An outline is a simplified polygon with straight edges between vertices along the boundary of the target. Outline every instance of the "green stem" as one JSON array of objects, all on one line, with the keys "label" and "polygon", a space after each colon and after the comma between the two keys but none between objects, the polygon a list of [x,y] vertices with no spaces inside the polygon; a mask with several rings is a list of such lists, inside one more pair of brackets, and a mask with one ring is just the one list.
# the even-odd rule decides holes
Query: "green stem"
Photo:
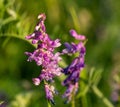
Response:
[{"label": "green stem", "polygon": [[2,48],[4,48],[9,41],[10,39],[10,37],[6,39],[5,40],[2,45]]},{"label": "green stem", "polygon": [[49,101],[47,99],[47,103],[48,107],[51,107],[51,105]]},{"label": "green stem", "polygon": [[69,7],[69,11],[72,17],[74,26],[77,31],[80,31],[80,26],[78,22],[79,22],[79,20],[76,12],[74,8],[73,7]]},{"label": "green stem", "polygon": [[17,18],[10,17],[6,19],[5,19],[2,24],[2,26],[11,22],[17,20]]},{"label": "green stem", "polygon": [[75,103],[74,94],[73,96],[72,100],[71,104],[72,102],[72,107],[75,107]]},{"label": "green stem", "polygon": [[75,107],[75,92],[74,94],[75,89],[73,89],[72,96],[71,107]]},{"label": "green stem", "polygon": [[95,86],[93,84],[92,88],[94,92],[104,103],[104,105],[105,103],[107,107],[114,107],[112,103],[105,97],[104,96],[102,92]]},{"label": "green stem", "polygon": [[82,103],[82,105],[83,107],[90,107],[90,105],[88,106],[88,102],[87,99],[88,95],[85,95],[81,97]]}]

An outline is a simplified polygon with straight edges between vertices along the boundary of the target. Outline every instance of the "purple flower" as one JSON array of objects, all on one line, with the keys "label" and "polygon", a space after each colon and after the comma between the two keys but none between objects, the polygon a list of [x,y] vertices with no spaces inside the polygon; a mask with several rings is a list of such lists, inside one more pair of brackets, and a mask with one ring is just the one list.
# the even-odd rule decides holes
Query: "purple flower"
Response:
[{"label": "purple flower", "polygon": [[85,40],[86,39],[84,35],[81,35],[77,34],[75,30],[70,30],[70,33],[75,39],[80,40]]},{"label": "purple flower", "polygon": [[[67,102],[69,102],[78,90],[78,84],[80,73],[84,67],[84,61],[86,50],[86,49],[83,42],[84,42],[85,38],[86,40],[85,36],[77,34],[75,30],[70,30],[70,34],[76,39],[80,41],[78,44],[72,43],[71,44],[66,42],[64,45],[67,48],[63,49],[62,53],[56,52],[55,54],[54,50],[58,47],[61,46],[60,39],[52,40],[46,32],[46,28],[44,22],[46,18],[45,14],[40,14],[38,17],[39,21],[37,24],[33,33],[27,36],[26,37],[27,40],[31,40],[32,44],[36,44],[36,49],[32,52],[26,52],[24,53],[28,56],[28,60],[26,61],[35,61],[38,66],[42,66],[42,69],[40,74],[37,78],[33,78],[33,83],[36,85],[38,85],[42,82],[40,81],[44,81],[45,85],[46,98],[53,104],[55,104],[53,98],[54,96],[57,92],[54,87],[50,83],[54,81],[53,78],[57,76],[60,76],[62,72],[63,73],[68,77],[62,82],[63,86],[64,86],[68,87],[63,96],[65,98],[67,98]],[[70,65],[63,69],[57,64],[62,60],[61,55],[65,54],[72,55],[76,53],[79,53],[79,55],[74,59]]]},{"label": "purple flower", "polygon": [[61,52],[64,54],[72,54],[77,52],[77,45],[73,43],[70,44],[66,42],[64,45],[65,45],[66,49],[65,49]]},{"label": "purple flower", "polygon": [[70,43],[65,43],[65,47],[67,48],[63,49],[62,54],[65,54],[72,55],[78,52],[79,53],[78,57],[75,58],[70,65],[63,69],[65,70],[61,71],[66,75],[68,75],[66,79],[63,81],[62,85],[67,87],[67,89],[63,96],[67,98],[67,102],[69,102],[74,94],[77,92],[78,88],[78,83],[80,75],[80,73],[84,67],[84,58],[86,51],[86,49],[82,41],[85,40],[85,36],[81,35],[78,35],[75,30],[70,30],[70,34],[76,39],[81,41],[77,44],[73,43],[69,44]]},{"label": "purple flower", "polygon": [[[59,39],[54,40],[50,39],[49,35],[46,32],[46,28],[44,24],[44,22],[46,18],[45,14],[40,14],[38,17],[39,21],[36,26],[34,31],[33,34],[26,36],[26,39],[31,40],[32,40],[32,44],[36,44],[37,46],[35,50],[33,51],[35,52],[25,52],[26,55],[28,55],[28,60],[26,61],[35,61],[38,66],[42,66],[41,74],[36,78],[33,78],[33,81],[35,85],[39,85],[40,84],[42,80],[46,82],[47,83],[47,81],[53,81],[53,79],[55,76],[59,76],[61,75],[61,71],[62,69],[63,68],[59,67],[58,63],[61,59],[60,54],[59,52],[55,53],[54,52],[55,48],[59,47],[61,44]],[[48,84],[45,84],[45,86],[46,98],[53,103],[53,92],[54,92],[51,87],[52,87],[52,86]]]}]

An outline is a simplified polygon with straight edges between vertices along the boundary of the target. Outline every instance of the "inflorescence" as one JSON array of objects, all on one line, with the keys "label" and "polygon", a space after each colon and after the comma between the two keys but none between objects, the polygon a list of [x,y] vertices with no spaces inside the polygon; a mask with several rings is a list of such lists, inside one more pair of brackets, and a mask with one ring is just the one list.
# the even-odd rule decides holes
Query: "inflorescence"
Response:
[{"label": "inflorescence", "polygon": [[79,35],[74,31],[76,30],[70,30],[70,34],[76,39],[80,41],[78,44],[73,43],[69,44],[70,43],[65,43],[65,47],[67,48],[63,49],[62,53],[65,54],[72,55],[78,52],[79,53],[78,57],[75,58],[70,65],[65,68],[64,68],[63,72],[66,76],[67,75],[69,76],[64,80],[62,84],[67,87],[67,89],[63,96],[64,97],[68,98],[67,99],[67,102],[71,101],[72,97],[74,96],[78,89],[78,83],[80,75],[81,70],[84,68],[84,58],[86,51],[86,49],[84,45],[83,41],[85,41],[85,36],[81,35]]},{"label": "inflorescence", "polygon": [[[84,68],[84,59],[86,51],[84,44],[85,39],[86,40],[85,36],[77,34],[75,30],[70,30],[70,34],[77,40],[79,40],[79,42],[78,44],[72,43],[71,44],[67,43],[64,44],[66,48],[61,51],[63,52],[54,52],[55,48],[61,46],[60,39],[52,40],[46,32],[46,28],[44,24],[44,22],[46,18],[45,14],[40,14],[38,17],[39,21],[35,28],[34,32],[30,35],[26,36],[26,39],[30,39],[32,40],[32,44],[36,44],[37,46],[34,52],[25,52],[26,55],[28,55],[28,60],[26,61],[35,61],[38,66],[42,66],[42,69],[40,74],[37,78],[33,78],[33,81],[35,85],[38,85],[42,82],[40,81],[44,81],[45,86],[44,84],[45,89],[46,97],[52,104],[54,104],[54,100],[53,98],[54,94],[58,94],[58,93],[53,85],[51,85],[51,82],[53,82],[54,77],[59,76],[61,76],[62,73],[66,75],[67,77],[62,83],[62,85],[67,87],[67,89],[62,97],[67,98],[67,102],[71,101],[72,98],[76,93],[78,89],[78,83],[80,75],[81,70]],[[58,62],[62,60],[61,55],[67,54],[70,55],[76,54],[74,53],[79,53],[78,57],[75,58],[70,65],[69,65],[65,68],[60,67],[58,63]]]}]

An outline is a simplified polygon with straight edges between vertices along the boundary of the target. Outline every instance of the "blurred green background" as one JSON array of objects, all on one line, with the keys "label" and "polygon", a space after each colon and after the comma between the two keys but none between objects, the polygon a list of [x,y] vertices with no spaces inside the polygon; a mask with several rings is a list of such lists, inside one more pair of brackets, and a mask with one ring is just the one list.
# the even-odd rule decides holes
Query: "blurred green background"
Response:
[{"label": "blurred green background", "polygon": [[[47,107],[47,102],[45,98],[43,83],[38,87],[34,86],[32,82],[32,78],[38,76],[41,68],[36,65],[35,62],[27,63],[27,56],[23,53],[27,51],[31,52],[35,49],[29,42],[25,40],[25,36],[32,33],[37,22],[37,16],[41,13],[45,13],[47,18],[45,22],[46,28],[48,33],[52,39],[59,38],[62,43],[67,42],[77,42],[73,38],[69,36],[69,30],[74,29],[80,34],[86,35],[88,39],[86,46],[87,51],[86,56],[86,67],[82,72],[80,78],[80,84],[79,91],[75,98],[75,107],[120,107],[120,0],[58,0],[0,0],[0,104],[4,102],[4,106],[11,107]],[[63,106],[66,107],[70,107],[72,103],[64,104],[64,99],[61,98],[62,93],[66,90],[61,86],[61,82],[64,77],[60,78],[56,78],[56,82],[54,84],[60,93],[59,96],[55,96],[56,105],[53,107],[59,107]],[[71,60],[70,57],[66,56],[63,58],[65,62],[61,64],[64,68]],[[59,49],[61,50],[64,46]]]}]

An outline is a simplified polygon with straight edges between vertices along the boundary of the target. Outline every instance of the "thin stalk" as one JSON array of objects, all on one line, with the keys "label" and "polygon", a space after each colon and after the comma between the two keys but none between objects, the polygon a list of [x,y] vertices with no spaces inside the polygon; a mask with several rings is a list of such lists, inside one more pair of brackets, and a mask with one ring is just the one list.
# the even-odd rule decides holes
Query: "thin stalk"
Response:
[{"label": "thin stalk", "polygon": [[72,94],[72,96],[71,107],[75,107],[75,91],[74,93],[75,89],[74,87]]},{"label": "thin stalk", "polygon": [[5,40],[2,45],[2,48],[4,48],[9,41],[10,39],[10,37],[6,39]]},{"label": "thin stalk", "polygon": [[51,105],[49,101],[47,99],[47,103],[48,107],[51,107]]},{"label": "thin stalk", "polygon": [[93,84],[92,88],[94,92],[104,103],[107,107],[114,107],[112,103],[105,97],[104,96],[102,92],[95,86]]},{"label": "thin stalk", "polygon": [[75,99],[73,94],[71,105],[72,103],[71,107],[75,107]]},{"label": "thin stalk", "polygon": [[69,7],[69,11],[72,17],[74,26],[77,31],[80,31],[80,26],[78,22],[79,22],[79,20],[76,12],[74,8],[73,7]]},{"label": "thin stalk", "polygon": [[10,17],[6,19],[5,19],[2,24],[2,26],[13,21],[17,20],[17,18]]},{"label": "thin stalk", "polygon": [[[84,95],[82,98],[82,106],[84,107],[88,107],[87,95]],[[89,107],[90,107],[90,106],[89,105]]]}]

